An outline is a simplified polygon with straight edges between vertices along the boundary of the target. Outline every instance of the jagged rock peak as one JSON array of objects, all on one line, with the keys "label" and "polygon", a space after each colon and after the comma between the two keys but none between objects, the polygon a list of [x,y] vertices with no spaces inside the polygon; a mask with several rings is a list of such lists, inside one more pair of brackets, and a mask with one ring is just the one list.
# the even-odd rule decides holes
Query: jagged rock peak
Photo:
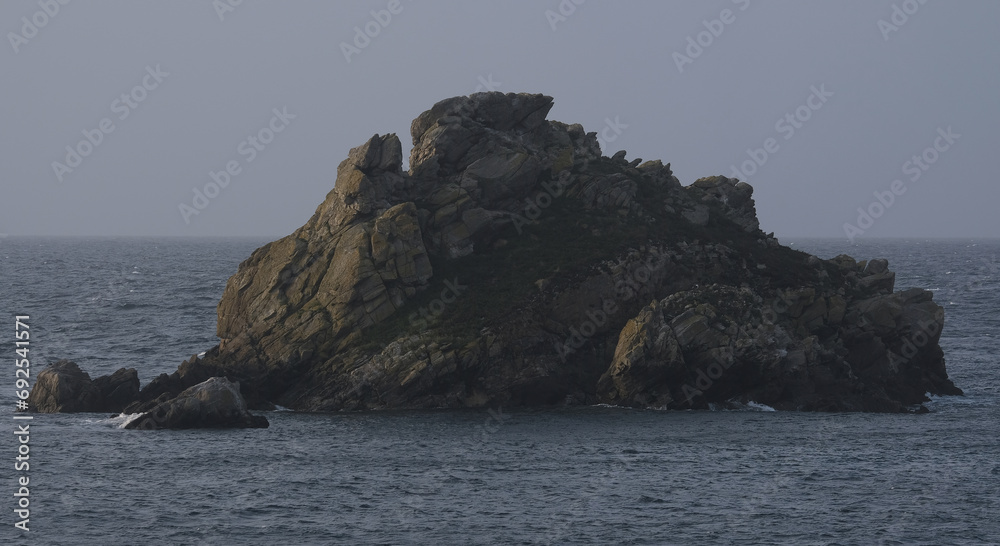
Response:
[{"label": "jagged rock peak", "polygon": [[434,125],[444,125],[469,120],[486,128],[501,131],[527,132],[540,125],[553,105],[553,98],[542,94],[483,92],[465,96],[460,96],[442,100],[413,120],[410,128],[414,146],[419,146],[422,139]]}]

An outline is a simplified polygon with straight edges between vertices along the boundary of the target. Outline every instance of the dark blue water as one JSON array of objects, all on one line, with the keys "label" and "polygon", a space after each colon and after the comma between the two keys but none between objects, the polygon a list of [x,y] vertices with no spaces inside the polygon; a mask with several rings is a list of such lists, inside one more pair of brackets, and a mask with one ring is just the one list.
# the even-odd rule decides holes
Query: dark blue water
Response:
[{"label": "dark blue water", "polygon": [[[15,439],[4,433],[2,544],[993,544],[1000,543],[1000,250],[998,241],[867,241],[854,247],[835,241],[796,241],[794,246],[827,257],[846,252],[858,258],[886,257],[897,274],[897,289],[916,286],[932,289],[947,313],[942,342],[951,376],[968,396],[933,400],[927,415],[804,414],[763,411],[661,412],[605,408],[580,408],[541,412],[508,410],[312,415],[271,411],[267,430],[138,432],[119,429],[122,419],[95,414],[39,415],[31,422],[30,533],[13,528]],[[35,372],[52,360],[71,357],[94,377],[124,366],[137,368],[143,383],[214,344],[215,307],[227,278],[261,241],[109,240],[12,239],[0,240],[0,320],[10,322],[0,330],[12,333],[14,314],[29,314]],[[10,334],[0,345],[9,357],[0,404],[13,409],[13,340]],[[15,428],[8,408],[3,430]]]}]

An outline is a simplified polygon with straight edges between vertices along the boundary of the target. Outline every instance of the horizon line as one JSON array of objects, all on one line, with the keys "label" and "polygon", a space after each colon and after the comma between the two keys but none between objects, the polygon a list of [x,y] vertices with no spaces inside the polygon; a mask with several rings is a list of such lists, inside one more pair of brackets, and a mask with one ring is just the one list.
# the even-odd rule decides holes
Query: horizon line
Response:
[{"label": "horizon line", "polygon": [[[175,235],[159,234],[141,235],[107,234],[80,235],[74,234],[35,234],[19,235],[0,233],[0,239],[193,239],[268,239],[277,240],[291,235],[291,233],[283,235],[266,235],[262,234],[242,235]],[[946,241],[967,240],[1000,240],[1000,236],[974,236],[970,235],[937,237],[933,236],[894,236],[857,238],[854,243],[848,242],[845,237],[823,236],[784,236],[774,235],[777,240],[842,240],[850,244],[859,244],[865,241],[914,240]]]}]

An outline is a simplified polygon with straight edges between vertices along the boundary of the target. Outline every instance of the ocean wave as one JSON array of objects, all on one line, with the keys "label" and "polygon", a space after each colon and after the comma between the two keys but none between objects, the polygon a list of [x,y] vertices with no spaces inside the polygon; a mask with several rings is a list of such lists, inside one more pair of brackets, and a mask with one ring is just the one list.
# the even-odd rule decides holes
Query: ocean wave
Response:
[{"label": "ocean wave", "polygon": [[750,400],[746,402],[733,399],[721,404],[710,403],[708,408],[712,411],[737,411],[760,412],[776,412],[777,410],[770,406]]},{"label": "ocean wave", "polygon": [[121,428],[124,429],[126,425],[127,425],[142,415],[142,413],[124,414],[124,413],[116,416],[110,419],[110,422],[117,423],[117,428]]},{"label": "ocean wave", "polygon": [[117,303],[115,307],[118,310],[131,310],[144,308],[157,307],[153,304],[141,303],[135,303],[127,302],[125,303]]},{"label": "ocean wave", "polygon": [[765,404],[759,403],[752,401],[748,401],[746,405],[750,411],[777,412],[776,409]]},{"label": "ocean wave", "polygon": [[941,409],[974,406],[989,406],[996,405],[997,401],[996,397],[992,396],[982,396],[974,394],[970,394],[955,396],[951,395],[941,396],[925,393],[930,401],[923,404],[933,411]]}]

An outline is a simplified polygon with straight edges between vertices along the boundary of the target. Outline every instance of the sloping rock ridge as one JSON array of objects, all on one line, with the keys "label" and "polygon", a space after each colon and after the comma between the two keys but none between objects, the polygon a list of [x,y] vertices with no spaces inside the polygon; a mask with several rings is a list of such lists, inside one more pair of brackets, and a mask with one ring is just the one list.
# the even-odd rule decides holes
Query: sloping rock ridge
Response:
[{"label": "sloping rock ridge", "polygon": [[894,276],[885,260],[857,261],[845,255],[826,261],[786,247],[760,230],[750,185],[718,175],[682,187],[667,163],[603,156],[594,133],[546,118],[553,98],[536,94],[483,93],[441,101],[412,121],[409,171],[403,172],[401,144],[396,134],[374,135],[340,163],[334,188],[302,228],[255,251],[230,279],[218,307],[219,345],[143,388],[140,398],[147,402],[220,375],[238,380],[250,407],[266,408],[275,403],[300,411],[609,403],[628,406],[683,409],[752,401],[787,410],[896,412],[915,408],[931,394],[961,394],[948,378],[939,342],[944,311],[924,289],[894,292]]}]

